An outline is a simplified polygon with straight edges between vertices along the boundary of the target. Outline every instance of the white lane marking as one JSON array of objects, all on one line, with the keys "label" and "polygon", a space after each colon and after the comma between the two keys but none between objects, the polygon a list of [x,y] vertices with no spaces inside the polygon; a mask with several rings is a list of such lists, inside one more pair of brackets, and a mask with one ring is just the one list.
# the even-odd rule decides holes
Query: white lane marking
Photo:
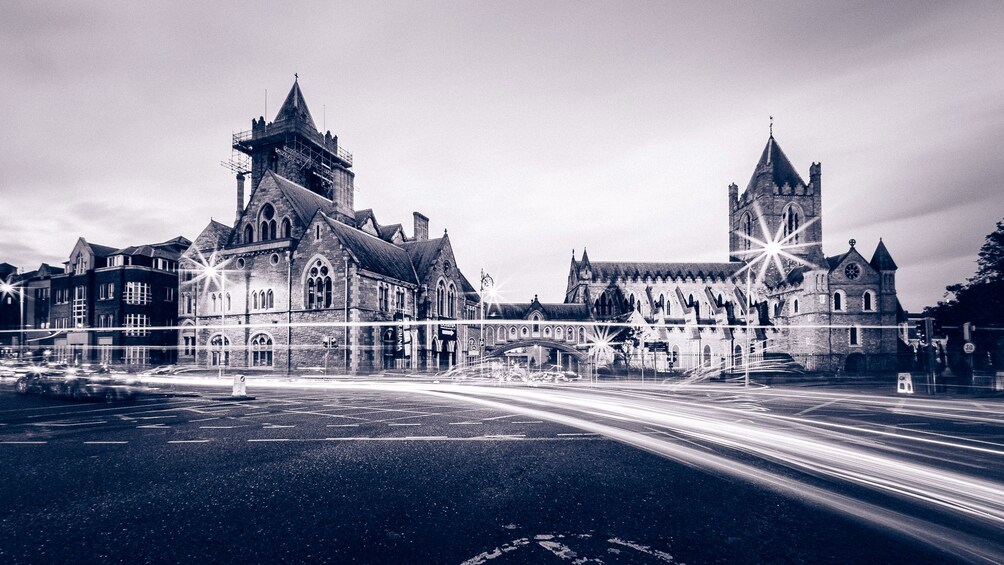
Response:
[{"label": "white lane marking", "polygon": [[47,444],[47,441],[0,441],[0,444],[15,445],[38,445]]},{"label": "white lane marking", "polygon": [[107,421],[95,421],[93,422],[63,423],[52,423],[44,422],[34,423],[30,425],[36,426],[51,427],[71,427],[75,426],[98,425],[107,423]]},{"label": "white lane marking", "polygon": [[524,434],[487,434],[483,436],[480,436],[487,439],[522,439],[527,436]]},{"label": "white lane marking", "polygon": [[275,429],[290,428],[294,428],[297,426],[295,425],[279,425],[266,423],[262,425],[264,429]]},{"label": "white lane marking", "polygon": [[238,427],[236,426],[199,426],[199,429],[232,429]]},{"label": "white lane marking", "polygon": [[153,416],[137,417],[134,419],[141,420],[164,419],[167,418],[176,418],[179,416],[177,415],[162,415],[158,416]]},{"label": "white lane marking", "polygon": [[846,400],[845,398],[838,398],[806,409],[796,413],[794,416],[802,416],[812,412],[826,407],[839,402]]},{"label": "white lane marking", "polygon": [[173,444],[177,444],[198,443],[207,443],[211,440],[207,439],[199,439],[197,440],[170,440],[166,443]]},{"label": "white lane marking", "polygon": [[286,438],[265,438],[261,439],[248,439],[247,442],[287,442],[292,440]]},{"label": "white lane marking", "polygon": [[288,413],[302,414],[315,415],[328,417],[335,418],[340,418],[358,420],[368,420],[365,418],[360,418],[353,416],[342,415],[336,414],[330,414],[323,412],[308,411],[298,410],[283,410]]},{"label": "white lane marking", "polygon": [[83,444],[94,445],[110,445],[127,444],[129,441],[84,441]]},{"label": "white lane marking", "polygon": [[517,414],[505,414],[505,415],[488,418],[483,418],[480,420],[487,421],[496,420],[511,417],[516,417],[519,415]]},{"label": "white lane marking", "polygon": [[423,425],[420,423],[415,422],[417,423],[387,423],[388,426],[418,426]]},{"label": "white lane marking", "polygon": [[326,427],[357,427],[360,425],[356,423],[351,423],[353,424],[327,424]]},{"label": "white lane marking", "polygon": [[587,436],[596,436],[600,434],[594,433],[558,433],[557,436],[560,437],[566,437]]},{"label": "white lane marking", "polygon": [[208,421],[217,420],[221,418],[219,417],[209,417],[211,418],[206,418],[190,420],[191,423]]},{"label": "white lane marking", "polygon": [[482,422],[471,421],[468,421],[464,422],[450,422],[447,424],[452,425],[480,425],[484,423]]},{"label": "white lane marking", "polygon": [[148,425],[141,425],[135,427],[138,429],[168,429],[171,427],[164,424],[150,424]]},{"label": "white lane marking", "polygon": [[[266,415],[272,413],[267,411],[265,412],[261,412],[247,413],[243,415],[244,417],[251,416]],[[240,415],[237,416],[240,417]]]},{"label": "white lane marking", "polygon": [[539,424],[544,422],[539,420],[538,420],[536,421],[515,421],[509,422],[512,424]]}]

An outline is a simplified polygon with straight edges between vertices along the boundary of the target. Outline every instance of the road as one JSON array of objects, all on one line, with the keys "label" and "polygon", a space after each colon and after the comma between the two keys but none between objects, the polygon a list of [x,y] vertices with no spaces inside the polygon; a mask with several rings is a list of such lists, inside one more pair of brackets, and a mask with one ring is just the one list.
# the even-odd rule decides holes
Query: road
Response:
[{"label": "road", "polygon": [[993,562],[1003,557],[1004,430],[1000,399],[936,399],[842,390],[643,385],[523,387],[392,381],[251,382],[252,401],[212,400],[224,392],[196,379],[168,394],[154,395],[129,404],[93,404],[14,394],[8,385],[0,390],[0,562],[179,562],[542,563]]}]

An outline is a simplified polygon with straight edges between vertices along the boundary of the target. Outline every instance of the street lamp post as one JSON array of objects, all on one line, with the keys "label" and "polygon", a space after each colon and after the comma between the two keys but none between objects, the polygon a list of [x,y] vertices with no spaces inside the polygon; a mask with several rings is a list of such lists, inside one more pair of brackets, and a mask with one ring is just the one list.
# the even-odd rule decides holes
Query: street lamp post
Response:
[{"label": "street lamp post", "polygon": [[0,283],[0,293],[8,296],[17,291],[19,299],[19,306],[18,349],[18,359],[23,359],[24,355],[25,326],[24,321],[24,302],[25,298],[23,286],[17,285],[8,282]]},{"label": "street lamp post", "polygon": [[745,333],[745,347],[743,359],[744,363],[744,386],[748,388],[750,375],[749,373],[750,363],[750,332],[751,328],[750,317],[750,312],[751,276],[749,263],[747,262],[745,302],[746,300],[745,311],[746,322]]},{"label": "street lamp post", "polygon": [[494,281],[490,275],[481,268],[480,277],[479,304],[480,310],[479,355],[479,363],[483,372],[484,368],[485,332],[485,311],[484,294],[486,287],[494,288]]}]

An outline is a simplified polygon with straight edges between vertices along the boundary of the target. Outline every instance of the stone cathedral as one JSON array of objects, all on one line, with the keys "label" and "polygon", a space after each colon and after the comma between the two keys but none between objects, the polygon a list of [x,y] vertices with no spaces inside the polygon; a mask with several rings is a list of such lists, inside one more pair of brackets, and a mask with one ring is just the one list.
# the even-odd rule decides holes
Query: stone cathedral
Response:
[{"label": "stone cathedral", "polygon": [[[594,320],[631,320],[643,334],[637,352],[655,368],[737,368],[746,356],[755,363],[769,357],[792,359],[807,370],[846,373],[895,371],[901,350],[903,313],[896,296],[896,264],[881,239],[868,259],[860,253],[854,240],[840,254],[825,256],[822,247],[822,176],[820,163],[809,166],[808,183],[804,181],[771,134],[746,188],[740,193],[737,184],[728,186],[730,247],[728,261],[713,263],[595,261],[584,251],[579,260],[572,256],[564,302],[588,305]],[[752,267],[747,296],[746,261],[754,261],[759,249],[771,241],[779,242],[791,257],[781,257],[781,270],[773,260],[765,271]]]}]

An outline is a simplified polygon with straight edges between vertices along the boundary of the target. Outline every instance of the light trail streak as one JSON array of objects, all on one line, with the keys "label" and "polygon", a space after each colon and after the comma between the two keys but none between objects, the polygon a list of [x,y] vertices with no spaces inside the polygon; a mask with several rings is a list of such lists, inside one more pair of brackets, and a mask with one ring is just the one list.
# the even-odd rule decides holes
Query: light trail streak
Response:
[{"label": "light trail streak", "polygon": [[[1004,452],[998,445],[890,432],[830,421],[751,410],[732,405],[738,400],[755,404],[767,400],[790,400],[789,405],[840,399],[849,405],[880,411],[890,408],[922,413],[927,418],[964,413],[977,420],[1000,426],[1004,425],[998,415],[966,405],[949,407],[950,402],[924,399],[852,395],[845,391],[831,393],[745,389],[706,385],[670,389],[654,385],[625,390],[604,386],[508,387],[447,383],[381,381],[305,382],[260,382],[261,386],[353,392],[386,392],[464,402],[525,418],[558,423],[649,451],[687,466],[747,481],[896,532],[965,560],[1004,563],[1004,485],[1000,478]],[[935,466],[929,460],[952,461],[967,453],[985,457],[993,472]],[[897,445],[888,445],[868,438],[895,438]],[[651,430],[662,430],[668,434],[653,434]]]}]

